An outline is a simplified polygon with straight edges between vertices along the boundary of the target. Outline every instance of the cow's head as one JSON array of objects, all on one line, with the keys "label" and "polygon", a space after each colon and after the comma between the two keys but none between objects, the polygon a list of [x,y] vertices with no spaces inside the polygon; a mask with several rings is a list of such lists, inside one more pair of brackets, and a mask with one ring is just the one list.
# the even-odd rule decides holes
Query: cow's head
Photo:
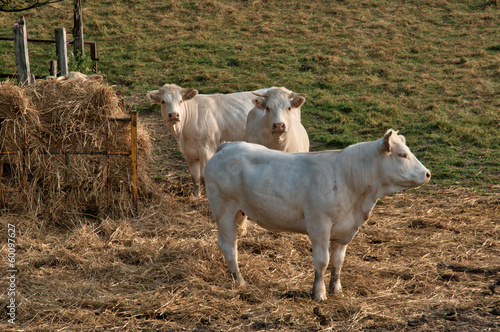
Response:
[{"label": "cow's head", "polygon": [[265,111],[265,117],[266,125],[272,133],[280,136],[288,131],[293,121],[298,120],[300,123],[300,108],[305,101],[305,95],[303,94],[295,93],[284,88],[278,88],[272,87],[265,94],[253,93],[259,97],[253,100],[254,105],[259,109]]},{"label": "cow's head", "polygon": [[389,129],[380,141],[379,149],[382,156],[381,173],[384,173],[381,177],[385,183],[392,191],[396,191],[408,188],[422,185],[429,181],[431,177],[430,171],[414,156],[406,145],[405,138],[396,131]]},{"label": "cow's head", "polygon": [[172,84],[167,84],[158,90],[148,92],[147,97],[153,102],[161,105],[162,118],[170,125],[174,125],[182,120],[183,116],[186,116],[183,113],[184,108],[182,103],[195,97],[198,93],[198,91],[193,89],[184,89]]}]

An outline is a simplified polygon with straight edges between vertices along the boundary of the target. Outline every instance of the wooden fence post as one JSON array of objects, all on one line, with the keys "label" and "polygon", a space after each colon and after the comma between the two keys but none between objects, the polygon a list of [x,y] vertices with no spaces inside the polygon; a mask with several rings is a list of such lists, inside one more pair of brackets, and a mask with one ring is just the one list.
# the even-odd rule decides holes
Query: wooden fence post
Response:
[{"label": "wooden fence post", "polygon": [[26,18],[22,17],[14,24],[13,30],[14,36],[14,43],[16,63],[17,68],[18,72],[18,84],[24,84],[28,85],[32,83],[32,77],[30,71],[29,57],[28,50],[27,35],[25,19]]},{"label": "wooden fence post", "polygon": [[65,28],[55,28],[56,51],[58,67],[58,76],[64,76],[68,74],[68,60],[67,53],[66,36],[66,32]]},{"label": "wooden fence post", "polygon": [[55,77],[57,77],[57,60],[50,60],[49,63],[49,75]]},{"label": "wooden fence post", "polygon": [[73,33],[73,43],[74,49],[73,53],[78,60],[79,56],[82,60],[84,56],[84,44],[83,25],[82,8],[81,4],[81,0],[74,0],[74,25],[72,33]]}]

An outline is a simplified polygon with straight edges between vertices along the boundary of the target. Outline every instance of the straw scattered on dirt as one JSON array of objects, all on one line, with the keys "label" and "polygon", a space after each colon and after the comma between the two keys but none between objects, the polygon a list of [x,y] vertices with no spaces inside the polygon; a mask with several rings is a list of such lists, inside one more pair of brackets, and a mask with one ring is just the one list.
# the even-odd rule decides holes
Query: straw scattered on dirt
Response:
[{"label": "straw scattered on dirt", "polygon": [[[447,330],[491,331],[500,329],[500,266],[499,225],[500,207],[498,195],[482,195],[463,189],[446,189],[428,186],[418,190],[384,197],[376,207],[372,218],[349,245],[342,275],[344,297],[331,297],[320,305],[310,298],[313,273],[310,242],[304,235],[270,233],[250,223],[247,235],[239,240],[240,268],[249,284],[243,288],[235,288],[216,243],[218,230],[211,219],[207,200],[166,194],[136,218],[87,221],[69,231],[49,226],[40,231],[33,227],[34,221],[28,216],[9,215],[1,217],[1,256],[6,257],[6,223],[17,225],[18,310],[17,328],[28,330],[46,329],[121,330],[126,331],[155,329],[216,331],[223,330],[320,330],[330,328],[341,331],[382,330],[439,331]],[[4,318],[7,304],[6,290],[3,286],[0,307]]]}]

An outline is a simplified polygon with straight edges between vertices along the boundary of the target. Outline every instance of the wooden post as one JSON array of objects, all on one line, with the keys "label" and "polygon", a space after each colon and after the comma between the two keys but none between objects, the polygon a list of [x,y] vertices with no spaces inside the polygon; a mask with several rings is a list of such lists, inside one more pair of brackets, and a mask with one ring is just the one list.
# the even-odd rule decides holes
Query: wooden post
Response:
[{"label": "wooden post", "polygon": [[16,63],[17,68],[18,72],[18,84],[24,84],[28,85],[32,83],[32,76],[30,72],[29,56],[28,51],[27,33],[26,28],[25,18],[21,17],[14,25],[13,29],[14,37],[14,43]]},{"label": "wooden post", "polygon": [[133,205],[135,212],[138,212],[138,188],[137,181],[138,183],[137,166],[137,113],[134,109],[130,114],[131,120],[131,155],[132,177],[132,187],[133,201]]},{"label": "wooden post", "polygon": [[49,75],[52,76],[57,77],[57,60],[50,60],[49,63]]},{"label": "wooden post", "polygon": [[73,44],[74,48],[73,52],[74,56],[78,59],[83,59],[84,55],[84,46],[83,25],[82,8],[81,4],[81,0],[74,0],[74,25],[72,33],[73,33]]},{"label": "wooden post", "polygon": [[55,28],[56,51],[58,68],[58,76],[64,76],[68,74],[68,59],[67,55],[66,36],[66,32],[65,28]]}]

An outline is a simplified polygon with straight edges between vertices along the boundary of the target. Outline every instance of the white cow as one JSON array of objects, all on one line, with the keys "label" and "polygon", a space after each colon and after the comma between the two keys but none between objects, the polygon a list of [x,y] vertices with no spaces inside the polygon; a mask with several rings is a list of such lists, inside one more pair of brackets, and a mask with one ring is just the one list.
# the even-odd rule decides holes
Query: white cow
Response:
[{"label": "white cow", "polygon": [[301,112],[300,108],[305,101],[304,94],[295,93],[283,87],[279,88],[273,87],[263,94],[258,92],[253,93],[260,97],[253,100],[255,106],[248,115],[245,132],[244,140],[251,143],[255,143],[263,145],[271,149],[289,152],[309,152],[309,141],[307,133],[301,122]]},{"label": "white cow", "polygon": [[205,171],[206,187],[213,218],[218,224],[218,244],[236,282],[244,284],[237,262],[237,227],[244,227],[246,216],[261,226],[272,231],[287,231],[307,234],[311,240],[315,273],[313,292],[314,299],[318,301],[327,299],[324,276],[329,260],[329,241],[331,245],[332,270],[329,293],[341,293],[340,273],[347,245],[357,232],[359,227],[367,221],[376,202],[380,196],[423,184],[430,180],[431,174],[408,149],[404,138],[391,129],[379,140],[355,144],[343,150],[292,154],[268,149],[260,145],[243,142],[225,143],[208,163]]},{"label": "white cow", "polygon": [[[194,195],[200,197],[200,181],[203,177],[205,165],[214,154],[221,143],[225,141],[239,141],[243,139],[247,114],[253,108],[252,100],[255,96],[250,92],[244,92],[228,94],[222,94],[204,95],[193,89],[185,89],[172,84],[166,84],[158,90],[148,92],[147,96],[152,102],[161,104],[161,112],[163,118],[173,132],[177,142],[179,150],[188,164],[193,181]],[[266,88],[258,91],[265,92]]]},{"label": "white cow", "polygon": [[72,71],[67,74],[67,75],[58,77],[50,76],[47,77],[47,80],[59,80],[57,81],[66,80],[87,80],[94,81],[97,83],[101,83],[103,79],[104,78],[100,75],[96,74],[88,75],[77,72]]}]

